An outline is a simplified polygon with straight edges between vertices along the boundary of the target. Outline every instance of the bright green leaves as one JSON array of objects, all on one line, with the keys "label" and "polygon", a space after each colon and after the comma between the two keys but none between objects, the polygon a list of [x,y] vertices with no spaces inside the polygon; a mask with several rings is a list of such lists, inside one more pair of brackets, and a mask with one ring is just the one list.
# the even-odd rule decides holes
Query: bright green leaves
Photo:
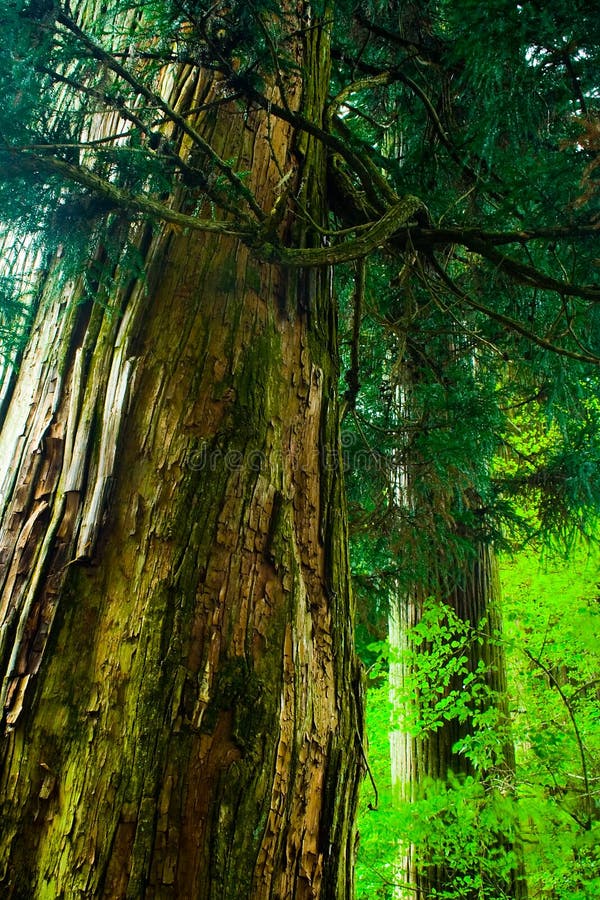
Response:
[{"label": "bright green leaves", "polygon": [[473,644],[480,644],[481,640],[469,623],[461,620],[450,607],[430,599],[425,603],[421,619],[407,634],[407,646],[399,662],[406,674],[401,696],[395,698],[398,707],[405,710],[404,720],[394,725],[416,736],[436,731],[447,721],[456,719],[464,723],[479,706],[485,693],[485,666],[482,660],[473,673],[470,666]]},{"label": "bright green leaves", "polygon": [[[563,365],[557,368],[555,382],[548,380],[538,395],[523,404],[514,395],[510,401],[507,426],[504,436],[505,452],[494,462],[494,485],[499,494],[513,498],[514,524],[511,541],[514,546],[525,539],[535,537],[542,547],[551,547],[563,552],[568,551],[577,537],[581,535],[594,539],[597,534],[600,494],[600,414],[597,378],[590,376],[570,379]],[[511,393],[509,384],[505,393],[508,399]]]},{"label": "bright green leaves", "polygon": [[476,897],[480,900],[508,900],[514,895],[511,890],[512,875],[517,861],[512,847],[518,826],[513,799],[498,790],[492,791],[477,779],[468,776],[462,779],[450,776],[447,783],[435,782],[426,785],[412,803],[404,805],[398,812],[403,844],[406,849],[412,844],[419,858],[427,861],[420,867],[422,879],[426,885],[431,877],[435,884],[435,868],[440,865],[447,873],[444,886],[438,885],[429,896],[438,900],[457,900],[464,897]]},{"label": "bright green leaves", "polygon": [[[600,793],[600,703],[598,685],[600,662],[600,607],[598,601],[598,557],[578,549],[568,562],[555,560],[542,570],[535,555],[522,555],[502,566],[505,598],[503,602],[504,636],[494,636],[507,655],[509,720],[498,713],[499,705],[486,686],[483,664],[470,672],[467,660],[480,632],[438,605],[429,602],[422,623],[411,631],[413,648],[409,655],[414,671],[404,692],[412,710],[412,721],[391,722],[387,685],[369,690],[368,725],[371,746],[370,761],[380,789],[379,811],[363,809],[360,825],[362,838],[358,878],[359,898],[392,897],[392,884],[403,880],[398,862],[411,844],[425,880],[439,863],[450,873],[446,885],[431,896],[457,900],[470,893],[487,900],[514,897],[510,879],[518,869],[516,853],[522,851],[530,897],[552,896],[553,900],[596,900],[600,895]],[[424,781],[413,789],[412,801],[394,808],[387,769],[389,731],[399,726],[438,730],[449,715],[470,716],[470,731],[457,749],[485,769],[493,761],[495,749],[505,746],[509,731],[518,751],[515,775],[501,765],[487,769],[486,777],[449,775],[446,781]],[[464,695],[459,698],[451,688],[459,678]]]},{"label": "bright green leaves", "polygon": [[378,803],[375,809],[373,792],[366,780],[361,791],[359,822],[359,859],[356,871],[357,900],[371,900],[391,897],[392,888],[396,880],[396,859],[400,835],[398,813],[393,804],[389,760],[389,718],[391,708],[388,701],[388,688],[386,684],[369,689],[366,714],[367,730],[369,737],[369,761],[372,775],[378,787]]},{"label": "bright green leaves", "polygon": [[529,880],[532,894],[550,892],[560,900],[589,900],[600,896],[600,859],[598,837],[600,758],[600,702],[598,692],[598,673],[600,665],[600,608],[598,604],[598,554],[576,548],[568,562],[551,560],[543,570],[534,556],[526,555],[504,565],[506,638],[511,648],[509,674],[510,689],[514,699],[514,729],[517,740],[517,769],[521,785],[519,789]]},{"label": "bright green leaves", "polygon": [[401,666],[403,674],[401,686],[392,689],[394,707],[400,714],[399,721],[392,721],[392,727],[417,738],[428,738],[451,723],[457,723],[460,736],[452,748],[453,753],[466,758],[474,771],[490,773],[505,763],[506,748],[510,743],[502,697],[492,685],[491,673],[494,663],[484,660],[484,647],[497,640],[497,636],[489,637],[485,621],[475,625],[460,618],[450,606],[430,598],[425,602],[420,620],[406,635],[406,645],[397,659],[392,655],[389,662]]}]

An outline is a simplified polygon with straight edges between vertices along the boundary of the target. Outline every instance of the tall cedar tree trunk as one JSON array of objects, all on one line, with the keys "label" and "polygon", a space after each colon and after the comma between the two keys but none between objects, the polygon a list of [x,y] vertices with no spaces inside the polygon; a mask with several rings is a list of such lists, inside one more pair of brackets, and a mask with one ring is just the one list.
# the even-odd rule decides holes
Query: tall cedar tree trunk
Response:
[{"label": "tall cedar tree trunk", "polygon": [[[481,661],[487,668],[486,683],[491,692],[502,695],[506,689],[505,659],[502,650],[491,636],[497,633],[498,574],[493,549],[479,544],[475,559],[464,564],[463,582],[442,598],[462,620],[483,625],[484,642],[471,644],[468,666],[474,672]],[[468,758],[454,751],[453,746],[468,734],[471,726],[453,719],[446,722],[437,730],[414,737],[404,731],[394,730],[390,733],[393,790],[398,801],[407,802],[417,798],[430,780],[445,780],[450,772],[460,776],[473,774],[473,768]],[[408,887],[398,889],[397,897],[423,900],[451,887],[453,879],[452,868],[439,864],[433,864],[425,858],[420,858],[414,847],[404,845],[398,867],[398,883]],[[431,585],[429,591],[418,590],[409,597],[399,598],[391,610],[389,632],[391,649],[398,656],[409,646],[407,631],[419,621],[424,599],[436,593]],[[518,845],[514,845],[517,867],[499,887],[505,896],[521,900],[528,895]],[[514,748],[507,738],[504,743],[502,767],[493,772],[494,779],[501,778],[506,790],[511,790],[514,773]],[[390,679],[392,704],[407,677],[402,661],[391,664]],[[464,894],[466,900],[478,900],[480,893],[478,889]],[[403,715],[397,704],[392,714],[394,722]],[[447,690],[460,690],[460,685],[451,681]],[[501,699],[500,717],[507,714]]]},{"label": "tall cedar tree trunk", "polygon": [[[392,788],[397,803],[413,801],[421,795],[423,787],[433,780],[445,781],[451,772],[458,776],[475,774],[468,756],[455,751],[454,746],[473,730],[472,722],[450,718],[435,730],[423,732],[415,737],[397,727],[406,714],[401,698],[406,696],[410,674],[406,651],[411,651],[410,631],[421,619],[425,602],[432,597],[448,605],[460,620],[480,629],[480,641],[472,641],[466,649],[468,671],[475,672],[480,664],[484,664],[486,686],[490,692],[490,701],[499,703],[499,722],[506,727],[508,714],[504,698],[506,694],[506,663],[503,650],[496,637],[500,629],[499,609],[500,589],[497,562],[493,548],[463,529],[459,538],[472,546],[473,555],[462,561],[455,559],[450,572],[444,570],[444,557],[448,551],[433,541],[429,551],[427,575],[406,593],[398,591],[390,598],[388,634],[391,656],[389,680],[392,711],[392,729],[390,733],[390,749]],[[452,888],[453,876],[451,867],[422,858],[414,846],[402,844],[398,862],[395,896],[402,900],[426,900]],[[420,509],[413,497],[411,462],[395,470],[392,490],[397,504],[410,507],[426,529],[429,516],[448,507],[450,501],[432,486],[431,509]],[[522,900],[528,895],[518,845],[514,845],[516,867],[497,888],[503,890],[503,895]],[[511,791],[515,767],[514,746],[506,735],[502,749],[502,762],[493,773],[483,773],[483,777],[501,777],[506,789]],[[397,406],[410,408],[411,399],[410,376],[406,375],[404,384],[396,388]],[[447,691],[463,691],[462,684],[453,678],[447,686]],[[478,900],[480,893],[478,889],[464,894],[465,900]]]},{"label": "tall cedar tree trunk", "polygon": [[[1,640],[3,731],[0,778],[0,890],[4,898],[194,898],[200,900],[351,898],[353,893],[354,814],[359,777],[360,679],[353,646],[344,500],[339,462],[335,315],[326,271],[291,273],[255,262],[244,247],[227,236],[207,236],[145,225],[137,230],[146,278],[124,280],[117,267],[104,273],[116,285],[103,304],[84,301],[81,281],[56,294],[52,272],[0,436],[3,478]],[[317,146],[259,113],[244,118],[233,104],[202,115],[195,125],[225,159],[237,159],[264,209],[271,210],[281,169],[295,169],[306,207],[317,221],[325,215],[324,160]],[[303,47],[305,82],[295,91],[306,115],[320,115],[328,81],[327,30],[312,28]],[[203,105],[212,91],[203,77],[182,68],[172,74],[168,98],[179,111]],[[310,246],[312,237],[288,221],[297,241]],[[99,245],[95,264],[109,266]],[[171,200],[185,210],[185,193]]]}]

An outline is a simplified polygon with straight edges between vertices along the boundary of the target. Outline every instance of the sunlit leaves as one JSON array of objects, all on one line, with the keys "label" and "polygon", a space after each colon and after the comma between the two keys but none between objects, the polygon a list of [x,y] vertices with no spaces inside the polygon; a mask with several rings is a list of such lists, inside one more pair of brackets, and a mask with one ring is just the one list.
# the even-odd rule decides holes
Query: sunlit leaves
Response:
[{"label": "sunlit leaves", "polygon": [[[552,896],[553,900],[595,900],[600,894],[600,866],[598,816],[600,805],[600,700],[598,673],[600,666],[600,606],[598,600],[598,555],[578,548],[567,562],[555,559],[542,569],[536,556],[524,554],[502,565],[505,598],[503,603],[504,635],[496,635],[507,655],[509,675],[508,696],[511,713],[510,730],[517,749],[516,777],[503,781],[500,768],[495,779],[450,776],[447,782],[424,782],[412,800],[394,810],[383,764],[387,757],[386,739],[392,727],[386,688],[370,690],[369,726],[372,737],[371,762],[382,785],[382,810],[363,812],[361,823],[364,841],[358,880],[366,886],[358,898],[374,896],[390,897],[399,843],[413,845],[425,868],[444,862],[452,872],[451,882],[437,897],[459,900],[469,888],[490,900],[513,896],[498,887],[515,864],[513,843],[523,851],[530,897]],[[476,632],[432,604],[415,636],[420,653],[411,688],[429,711],[427,719],[413,708],[414,725],[438,728],[447,712],[473,714],[473,728],[462,744],[474,759],[489,765],[489,751],[505,742],[507,723],[497,716],[497,705],[477,702],[479,677],[476,671],[465,677],[465,648]],[[463,679],[464,697],[453,697],[444,669],[451,669]],[[449,706],[437,703],[447,695]]]},{"label": "sunlit leaves", "polygon": [[596,821],[600,802],[600,709],[598,689],[598,669],[600,662],[600,608],[598,604],[598,555],[577,549],[568,562],[550,561],[543,569],[533,555],[505,565],[505,633],[511,647],[509,675],[513,697],[520,800],[525,831],[529,875],[532,891],[553,890],[560,900],[582,900],[600,895],[600,862]]}]

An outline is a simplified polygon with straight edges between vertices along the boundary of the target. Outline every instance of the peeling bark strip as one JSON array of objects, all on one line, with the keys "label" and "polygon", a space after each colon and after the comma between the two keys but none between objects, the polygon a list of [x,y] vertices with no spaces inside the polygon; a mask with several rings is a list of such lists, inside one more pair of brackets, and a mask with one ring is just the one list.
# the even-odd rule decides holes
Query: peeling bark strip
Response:
[{"label": "peeling bark strip", "polygon": [[[248,249],[230,236],[166,231],[138,235],[146,266],[145,280],[112,290],[110,308],[81,303],[82,285],[74,283],[59,296],[49,285],[44,312],[35,327],[0,439],[5,468],[0,538],[2,706],[5,730],[0,772],[0,891],[5,898],[193,898],[197,900],[350,900],[353,893],[353,823],[359,773],[360,680],[354,655],[338,427],[335,319],[327,271],[289,274],[251,259]],[[303,171],[297,171],[292,125],[253,112],[241,129],[238,110],[223,103],[217,116],[199,116],[194,125],[221,156],[251,162],[250,187],[266,209],[272,208],[283,166],[302,186],[301,203],[320,222],[325,159],[311,140],[303,149]],[[165,98],[177,109],[199,108],[213,88],[184,70],[165,73]],[[327,87],[327,35],[317,29],[307,35],[306,67],[320,65],[307,104],[324,105]],[[124,280],[107,271],[116,286]]]},{"label": "peeling bark strip", "polygon": [[[0,706],[7,726],[13,727],[20,714],[27,682],[38,671],[55,614],[66,567],[83,553],[72,553],[77,541],[89,550],[100,523],[102,502],[111,477],[120,428],[126,412],[127,387],[132,363],[126,361],[119,373],[124,342],[114,339],[119,318],[77,305],[81,284],[73,283],[52,302],[55,290],[51,281],[47,292],[52,305],[42,308],[30,352],[26,357],[0,440],[3,444],[1,457],[7,466],[3,481],[3,517],[0,523],[0,549],[2,588],[0,636]],[[91,348],[82,345],[73,349],[73,335],[84,332],[87,323],[88,343],[95,343],[96,359],[90,368],[83,363]],[[102,419],[100,453],[94,461],[91,457],[92,424]],[[109,380],[102,373],[112,362]],[[99,510],[95,520],[89,512]]]}]

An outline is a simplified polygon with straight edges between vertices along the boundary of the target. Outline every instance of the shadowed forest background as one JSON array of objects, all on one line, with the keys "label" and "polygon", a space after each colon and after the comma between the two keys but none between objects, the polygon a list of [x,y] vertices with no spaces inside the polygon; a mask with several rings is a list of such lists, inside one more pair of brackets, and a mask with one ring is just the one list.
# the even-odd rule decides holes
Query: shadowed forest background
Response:
[{"label": "shadowed forest background", "polygon": [[205,2],[201,0],[3,0],[0,57],[0,241],[0,891],[5,898],[189,898],[195,900],[526,900],[592,900],[600,897],[600,574],[597,542],[600,495],[600,210],[600,10],[586,2],[411,0]]}]

